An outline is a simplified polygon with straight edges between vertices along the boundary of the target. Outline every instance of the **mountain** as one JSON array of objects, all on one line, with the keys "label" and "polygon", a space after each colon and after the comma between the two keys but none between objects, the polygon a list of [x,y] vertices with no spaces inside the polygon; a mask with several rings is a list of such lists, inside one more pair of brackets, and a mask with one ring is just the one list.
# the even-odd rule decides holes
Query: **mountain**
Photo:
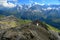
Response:
[{"label": "mountain", "polygon": [[[39,20],[32,21],[26,20],[28,21],[24,20],[15,18],[17,17],[11,16],[7,16],[6,18],[6,16],[0,19],[0,28],[1,26],[0,31],[0,40],[60,40],[60,37],[59,33],[54,30],[54,31],[47,28],[51,26],[47,26],[46,23],[44,23]],[[19,21],[20,21],[20,22],[19,23]],[[19,24],[19,25],[18,26],[18,24]],[[37,26],[37,24],[38,24],[38,25]],[[15,25],[15,26],[14,27],[14,25]],[[60,31],[59,30],[59,32],[60,32]]]},{"label": "mountain", "polygon": [[34,20],[38,19],[42,21],[44,21],[49,24],[53,26],[55,26],[55,27],[60,29],[60,10],[59,12],[60,8],[60,5],[45,5],[35,4],[31,5],[33,4],[29,5],[24,5],[26,4],[22,5],[17,5],[16,7],[10,8],[3,7],[1,8],[0,6],[0,14],[3,15],[7,16],[12,15],[16,16],[18,18],[27,19]]}]

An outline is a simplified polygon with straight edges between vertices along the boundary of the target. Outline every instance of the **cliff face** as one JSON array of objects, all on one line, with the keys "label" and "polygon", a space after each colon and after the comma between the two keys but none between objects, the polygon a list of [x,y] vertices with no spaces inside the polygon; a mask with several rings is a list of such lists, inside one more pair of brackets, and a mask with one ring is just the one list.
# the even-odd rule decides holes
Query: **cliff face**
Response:
[{"label": "cliff face", "polygon": [[[8,17],[1,19],[1,21],[0,21],[0,27],[2,28],[0,29],[0,40],[57,40],[57,37],[55,37],[55,36],[51,35],[51,33],[49,32],[49,30],[47,30],[45,27],[46,27],[46,25],[44,26],[43,23],[39,23],[40,25],[37,26],[36,24],[33,24],[33,22],[31,22],[27,24],[23,24],[18,26],[16,26],[18,21],[15,17],[9,16]],[[9,23],[11,22],[12,24],[8,24],[8,21]],[[7,24],[5,22],[7,22]],[[14,26],[12,26],[13,24]],[[3,25],[5,25],[3,26]],[[14,22],[14,23],[13,23]],[[16,24],[15,23],[16,23]],[[2,25],[1,24],[2,24]]]}]

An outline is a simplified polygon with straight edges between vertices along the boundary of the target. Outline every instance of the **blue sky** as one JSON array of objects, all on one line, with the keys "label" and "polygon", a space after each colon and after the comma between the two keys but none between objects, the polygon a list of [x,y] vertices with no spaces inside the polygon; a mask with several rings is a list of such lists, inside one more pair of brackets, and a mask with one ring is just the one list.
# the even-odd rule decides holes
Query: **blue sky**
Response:
[{"label": "blue sky", "polygon": [[19,0],[17,1],[21,4],[27,4],[35,2],[42,4],[44,3],[45,4],[60,4],[60,0]]}]

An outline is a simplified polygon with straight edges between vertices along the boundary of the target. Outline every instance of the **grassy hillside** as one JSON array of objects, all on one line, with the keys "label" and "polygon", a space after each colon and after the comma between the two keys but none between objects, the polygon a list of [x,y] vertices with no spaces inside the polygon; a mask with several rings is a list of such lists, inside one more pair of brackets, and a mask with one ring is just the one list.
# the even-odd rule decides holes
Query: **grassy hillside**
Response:
[{"label": "grassy hillside", "polygon": [[4,17],[4,15],[0,15],[0,19]]},{"label": "grassy hillside", "polygon": [[9,17],[3,17],[1,14],[0,18],[2,18],[2,20],[0,20],[0,29],[5,29],[15,27],[19,26],[23,24],[27,24],[31,22],[31,20],[25,20],[16,18],[11,16],[12,17],[7,16]]},{"label": "grassy hillside", "polygon": [[[57,32],[60,32],[60,30],[48,24],[44,24],[47,25],[49,31],[50,30]],[[27,24],[33,21],[29,20],[21,20],[23,19],[19,20],[19,24],[21,25],[22,24]],[[43,21],[43,23],[44,23],[44,22]]]},{"label": "grassy hillside", "polygon": [[[14,21],[14,19],[13,17],[13,21],[12,21],[8,19],[7,19],[0,21],[1,26],[0,24],[1,27],[0,28],[4,29],[6,26],[6,28],[11,27],[16,27],[18,24],[18,26],[23,24],[27,24],[32,22],[33,21],[29,20],[18,19]],[[45,26],[46,25],[47,25],[49,30],[56,31],[56,32],[60,32],[60,30],[54,27],[43,22]],[[0,18],[3,18],[5,16],[1,15],[0,14]]]},{"label": "grassy hillside", "polygon": [[18,23],[18,25],[27,24],[33,21],[29,20],[18,19],[17,25]]},{"label": "grassy hillside", "polygon": [[56,32],[60,32],[60,30],[50,25],[46,24],[48,27],[48,29]]}]

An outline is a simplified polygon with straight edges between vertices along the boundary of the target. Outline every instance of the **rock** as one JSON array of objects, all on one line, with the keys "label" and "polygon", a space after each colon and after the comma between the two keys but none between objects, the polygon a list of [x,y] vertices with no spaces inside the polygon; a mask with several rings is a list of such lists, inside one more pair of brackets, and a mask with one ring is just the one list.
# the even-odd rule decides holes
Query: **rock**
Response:
[{"label": "rock", "polygon": [[14,27],[18,26],[17,25],[17,19],[13,16],[6,16],[8,17],[1,18],[0,23],[0,29],[8,29]]},{"label": "rock", "polygon": [[[1,38],[1,40],[50,40],[49,37],[50,36],[47,30],[43,30],[43,28],[33,26],[33,24],[30,28],[30,25],[26,25],[29,27],[24,26],[23,28],[22,26],[14,28],[7,29],[3,34]],[[19,30],[19,28],[20,28],[20,29]],[[3,31],[4,31],[4,30],[3,29]]]},{"label": "rock", "polygon": [[49,30],[50,34],[51,34],[51,38],[54,38],[54,40],[60,40],[60,36],[59,33],[51,30]]},{"label": "rock", "polygon": [[[6,17],[0,20],[0,40],[57,40],[58,39],[59,40],[57,37],[55,37],[54,32],[47,30],[47,26],[41,22],[38,22],[37,20],[36,22],[33,22],[28,24],[23,24],[18,26],[17,25],[15,25],[15,22],[17,24],[17,22],[18,20],[15,17],[11,16]],[[38,22],[40,24],[37,26],[37,25],[35,25],[37,21]],[[8,22],[11,23],[11,25],[10,24],[8,24]],[[12,25],[15,25],[15,26],[12,26]],[[7,22],[7,24],[5,22]],[[12,23],[12,22],[14,22]],[[3,19],[4,19],[4,20]],[[34,24],[35,23],[35,24]]]}]

